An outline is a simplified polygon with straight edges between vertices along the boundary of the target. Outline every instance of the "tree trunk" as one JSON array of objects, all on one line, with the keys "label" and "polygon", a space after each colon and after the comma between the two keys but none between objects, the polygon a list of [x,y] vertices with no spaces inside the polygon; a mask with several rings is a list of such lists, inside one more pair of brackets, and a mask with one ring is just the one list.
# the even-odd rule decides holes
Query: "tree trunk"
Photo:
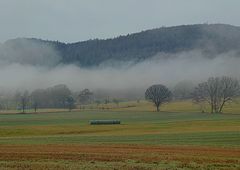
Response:
[{"label": "tree trunk", "polygon": [[156,106],[157,108],[157,112],[159,112],[160,111],[159,106],[160,105]]},{"label": "tree trunk", "polygon": [[225,103],[225,100],[224,100],[220,107],[219,112],[220,113],[222,113],[222,110]]},{"label": "tree trunk", "polygon": [[214,109],[213,104],[213,103],[211,103],[211,113],[213,113],[213,107]]}]

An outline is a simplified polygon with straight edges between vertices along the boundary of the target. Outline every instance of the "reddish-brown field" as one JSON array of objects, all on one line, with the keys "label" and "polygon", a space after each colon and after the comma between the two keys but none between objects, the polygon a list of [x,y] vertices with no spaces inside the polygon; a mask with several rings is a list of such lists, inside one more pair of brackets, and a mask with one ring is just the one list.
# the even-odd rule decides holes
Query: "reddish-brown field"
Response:
[{"label": "reddish-brown field", "polygon": [[232,148],[195,147],[185,146],[157,146],[135,145],[0,145],[0,167],[3,169],[37,169],[35,170],[44,169],[113,169],[111,168],[120,169],[170,169],[174,168],[179,169],[183,168],[186,169],[225,169],[227,170],[240,168],[240,149]]}]

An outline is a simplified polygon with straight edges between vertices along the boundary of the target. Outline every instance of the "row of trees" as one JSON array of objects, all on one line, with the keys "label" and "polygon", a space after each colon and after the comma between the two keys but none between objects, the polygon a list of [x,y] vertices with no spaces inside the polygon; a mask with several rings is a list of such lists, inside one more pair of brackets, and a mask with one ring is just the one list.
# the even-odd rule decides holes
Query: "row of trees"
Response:
[{"label": "row of trees", "polygon": [[32,108],[36,111],[40,108],[68,108],[70,112],[75,106],[76,102],[83,104],[86,104],[90,102],[92,97],[93,93],[86,89],[80,92],[74,93],[65,85],[56,85],[56,86],[45,89],[40,89],[34,90],[31,94],[27,91],[23,92],[17,92],[15,96],[16,101],[17,103],[18,109],[22,109],[23,114],[27,108]]},{"label": "row of trees", "polygon": [[36,113],[38,109],[47,108],[62,108],[71,110],[77,107],[80,109],[84,109],[89,104],[94,103],[98,106],[101,104],[107,105],[109,103],[113,103],[118,105],[121,100],[117,98],[111,98],[111,100],[109,96],[100,96],[102,97],[97,96],[92,92],[88,88],[81,91],[75,92],[71,91],[65,84],[61,84],[55,86],[44,89],[37,89],[31,92],[27,91],[18,91],[14,94],[10,93],[4,93],[0,94],[0,110],[10,110],[14,109],[21,110],[24,114],[26,110],[33,109]]},{"label": "row of trees", "polygon": [[[172,100],[187,99],[192,99],[194,103],[200,105],[203,113],[205,112],[206,106],[209,105],[211,109],[211,113],[221,113],[226,103],[233,101],[240,93],[240,88],[239,81],[233,78],[229,77],[211,77],[206,81],[194,86],[190,81],[183,81],[179,83],[174,87],[172,91],[163,85],[154,85],[150,87],[146,90],[145,95],[146,100],[152,101],[155,105],[157,111],[161,111],[160,110],[161,105]],[[89,89],[85,89],[79,92],[73,92],[65,85],[57,85],[52,87],[44,89],[39,89],[35,90],[30,93],[28,91],[22,92],[18,92],[12,97],[7,97],[0,96],[0,109],[12,109],[16,107],[24,113],[26,109],[30,108],[35,110],[35,112],[40,108],[68,108],[70,112],[77,104],[78,106],[90,104],[94,101],[93,94]],[[98,105],[102,103],[107,105],[110,101],[109,97],[102,99],[95,100],[95,103]],[[111,101],[117,105],[119,104],[119,100],[115,98]]]},{"label": "row of trees", "polygon": [[[194,88],[190,94],[186,92],[190,92],[188,91],[184,91],[184,86],[180,86],[183,87],[178,89],[183,89],[183,90],[182,94],[186,94],[190,96],[194,102],[194,103],[198,104],[203,108],[206,104],[210,105],[211,111],[211,113],[222,113],[224,107],[227,102],[230,102],[240,95],[240,84],[238,80],[231,77],[228,77],[225,76],[221,77],[212,77],[207,80],[207,81],[200,83]],[[145,93],[145,98],[155,104],[157,111],[159,111],[160,106],[165,103],[171,101],[173,97],[173,93],[165,86],[160,84],[158,85],[154,85],[148,88]]]},{"label": "row of trees", "polygon": [[30,93],[28,91],[22,92],[17,92],[15,96],[16,101],[18,106],[18,109],[21,109],[23,113],[25,112],[26,108],[33,108],[36,112],[38,108],[64,108],[69,106],[69,107],[71,110],[70,105],[72,106],[74,102],[74,100],[73,99],[71,103],[67,103],[71,100],[71,92],[67,86],[65,85],[56,85],[56,86],[45,89],[38,89]]}]

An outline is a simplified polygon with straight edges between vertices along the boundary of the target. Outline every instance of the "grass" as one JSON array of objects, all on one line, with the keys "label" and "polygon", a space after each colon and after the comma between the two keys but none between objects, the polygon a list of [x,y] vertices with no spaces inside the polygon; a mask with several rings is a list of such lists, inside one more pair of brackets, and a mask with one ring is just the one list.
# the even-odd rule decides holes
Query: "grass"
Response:
[{"label": "grass", "polygon": [[[111,103],[107,104],[95,105],[86,106],[85,108],[90,109],[95,109],[93,108],[108,110],[108,109],[112,110],[121,111],[138,111],[143,112],[141,111],[151,112],[156,110],[155,106],[153,104],[146,101],[142,101],[138,102],[136,101],[133,101],[129,102],[122,102],[118,105]],[[161,106],[161,111],[166,112],[180,112],[197,113],[201,112],[201,110],[200,106],[195,104],[190,100],[185,100],[181,101],[173,101],[169,103],[165,104]],[[230,103],[226,103],[223,112],[226,113],[236,114],[240,114],[240,109],[239,105],[240,99],[237,99],[233,101],[235,102]],[[210,108],[206,106],[205,110],[206,112],[210,112]]]},{"label": "grass", "polygon": [[[121,103],[119,106],[107,104],[108,109],[104,108],[98,109],[94,106],[90,106],[85,111],[79,111],[67,112],[63,110],[51,110],[51,113],[45,113],[47,109],[37,114],[0,114],[0,156],[0,169],[88,169],[112,169],[115,167],[122,169],[182,169],[237,169],[240,162],[239,156],[240,150],[240,108],[237,104],[229,105],[225,108],[226,114],[220,114],[199,113],[197,106],[188,101],[174,102],[162,107],[162,111],[158,113],[154,111],[154,107],[148,102],[141,101],[140,103],[135,102]],[[121,120],[122,125],[99,125],[93,126],[88,124],[91,119],[116,119]],[[151,147],[153,155],[143,155],[142,152],[131,152],[126,148],[138,146],[141,148]],[[86,161],[85,157],[91,151],[87,150],[80,150],[75,152],[80,146],[84,148],[88,146],[96,147],[102,150],[97,153],[92,153]],[[175,147],[179,149],[179,154],[172,153],[169,151],[161,151],[161,153],[155,153],[156,147]],[[54,152],[50,150],[41,154],[41,150],[31,153],[34,148],[47,148],[50,146],[56,149]],[[106,146],[111,146],[120,150],[117,157],[116,155],[117,151],[112,150],[107,153],[109,157],[105,153]],[[212,150],[211,157],[208,158],[207,155],[197,153],[206,150]],[[192,148],[197,150],[190,152],[189,155],[184,155],[185,149]],[[224,154],[228,154],[235,153],[227,158],[218,151],[221,147]],[[131,157],[122,154],[121,150],[128,153]],[[9,151],[16,145],[16,150]],[[73,150],[67,151],[71,145]],[[115,160],[108,161],[112,156]],[[50,159],[51,155],[57,157]],[[164,157],[158,155],[170,155]],[[78,160],[72,160],[75,156]],[[151,156],[151,162],[147,161]],[[86,155],[81,158],[81,154]],[[61,145],[63,150],[59,149]],[[56,152],[60,152],[56,156]],[[201,163],[205,160],[205,164]]]},{"label": "grass", "polygon": [[209,132],[189,133],[155,134],[133,135],[120,135],[114,136],[106,135],[108,136],[94,135],[67,135],[45,136],[23,137],[1,138],[1,144],[29,144],[27,145],[36,144],[139,144],[158,145],[162,144],[167,145],[178,145],[207,146],[230,147],[239,147],[240,133],[235,131],[231,131],[229,132]]},{"label": "grass", "polygon": [[[112,143],[151,144],[190,145],[195,145],[231,147],[238,147],[240,144],[240,115],[220,114],[194,113],[178,113],[162,112],[158,113],[154,112],[107,111],[103,112],[88,112],[66,112],[43,114],[29,114],[7,115],[1,115],[0,124],[0,144],[69,144],[82,143],[86,144],[91,143],[97,144],[108,143]],[[122,121],[122,125],[103,125],[95,126],[89,125],[89,120],[94,119],[118,119]]]}]

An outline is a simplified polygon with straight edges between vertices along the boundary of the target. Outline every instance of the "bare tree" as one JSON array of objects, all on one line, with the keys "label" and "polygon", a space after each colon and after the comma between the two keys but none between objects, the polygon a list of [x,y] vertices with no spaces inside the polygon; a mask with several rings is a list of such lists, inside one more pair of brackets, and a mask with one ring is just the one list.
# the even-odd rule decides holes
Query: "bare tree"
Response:
[{"label": "bare tree", "polygon": [[224,77],[212,77],[210,78],[205,82],[198,84],[193,93],[193,101],[199,104],[204,102],[209,104],[211,108],[211,113],[221,113],[226,102],[230,102],[231,101],[238,95],[239,95],[240,90],[240,86],[238,80],[235,79],[230,77]]},{"label": "bare tree", "polygon": [[159,108],[161,105],[162,104],[170,101],[172,97],[172,93],[171,92],[168,88],[163,85],[159,84],[160,85],[153,85],[146,90],[145,95],[146,100],[152,101],[155,105],[157,109],[158,113],[159,112]]},{"label": "bare tree", "polygon": [[219,98],[220,100],[219,111],[217,112],[221,113],[226,102],[232,101],[232,100],[240,94],[240,86],[239,81],[230,77],[222,77],[221,80],[221,92]]}]

